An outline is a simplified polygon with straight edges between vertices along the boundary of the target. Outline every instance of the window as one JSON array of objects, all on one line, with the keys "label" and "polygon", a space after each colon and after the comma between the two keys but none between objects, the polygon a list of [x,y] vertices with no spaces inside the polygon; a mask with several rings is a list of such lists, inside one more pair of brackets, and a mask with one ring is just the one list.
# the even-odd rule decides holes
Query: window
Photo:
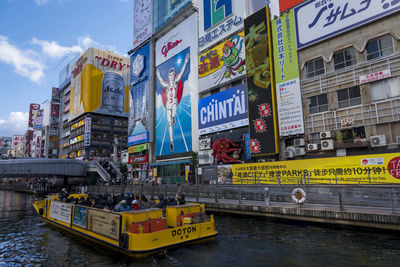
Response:
[{"label": "window", "polygon": [[333,57],[334,61],[334,66],[335,70],[336,70],[347,67],[353,65],[357,63],[356,57],[356,53],[353,47],[349,48],[336,52]]},{"label": "window", "polygon": [[324,62],[322,58],[320,58],[307,62],[306,64],[307,78],[310,78],[316,76],[321,75],[325,73],[324,64]]},{"label": "window", "polygon": [[353,106],[361,104],[361,101],[360,90],[359,86],[355,86],[353,87],[352,87],[337,91],[339,108],[343,108],[351,106]]},{"label": "window", "polygon": [[321,94],[323,95],[314,96],[309,98],[310,103],[309,106],[310,114],[317,113],[321,112],[328,111],[328,105],[327,94]]},{"label": "window", "polygon": [[362,139],[366,138],[365,129],[363,125],[362,127],[358,127],[350,129],[347,129],[340,132],[341,134],[341,138],[340,136],[342,142],[354,142],[355,139]]},{"label": "window", "polygon": [[377,101],[386,99],[400,96],[400,86],[399,77],[394,77],[396,78],[392,78],[378,81],[374,82],[371,83],[370,86],[372,101]]},{"label": "window", "polygon": [[393,45],[392,38],[390,35],[386,35],[379,38],[372,40],[368,42],[366,47],[367,55],[367,60],[369,60],[389,55],[393,53]]}]

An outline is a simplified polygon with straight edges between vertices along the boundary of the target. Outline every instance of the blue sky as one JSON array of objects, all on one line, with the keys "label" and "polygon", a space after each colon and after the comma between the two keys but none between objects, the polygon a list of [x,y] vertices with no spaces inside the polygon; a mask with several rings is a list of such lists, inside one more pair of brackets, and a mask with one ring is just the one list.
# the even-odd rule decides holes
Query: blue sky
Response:
[{"label": "blue sky", "polygon": [[59,72],[69,61],[72,55],[82,53],[88,46],[111,50],[125,56],[132,47],[133,0],[0,0],[0,136],[8,136],[25,133],[28,126],[27,120],[30,103],[37,103],[41,104],[51,97],[51,87],[58,87],[58,78]]}]

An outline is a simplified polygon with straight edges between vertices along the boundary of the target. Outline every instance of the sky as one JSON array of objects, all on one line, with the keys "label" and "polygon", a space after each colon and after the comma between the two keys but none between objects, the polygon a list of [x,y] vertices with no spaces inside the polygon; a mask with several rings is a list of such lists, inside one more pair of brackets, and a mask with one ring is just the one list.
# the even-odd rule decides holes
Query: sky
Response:
[{"label": "sky", "polygon": [[70,61],[74,55],[81,54],[86,48],[91,47],[110,50],[119,54],[127,56],[127,52],[132,49],[133,13],[133,0],[0,0],[0,136],[10,136],[14,134],[24,134],[28,127],[28,115],[30,103],[42,104],[51,98],[51,88],[59,85],[59,72]]}]

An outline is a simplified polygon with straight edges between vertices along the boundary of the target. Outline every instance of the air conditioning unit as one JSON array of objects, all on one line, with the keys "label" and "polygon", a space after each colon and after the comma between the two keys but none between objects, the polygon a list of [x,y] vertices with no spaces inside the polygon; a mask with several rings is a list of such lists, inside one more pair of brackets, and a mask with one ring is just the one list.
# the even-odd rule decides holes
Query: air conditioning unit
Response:
[{"label": "air conditioning unit", "polygon": [[323,131],[325,132],[320,132],[320,139],[328,139],[332,137],[331,132],[332,131]]},{"label": "air conditioning unit", "polygon": [[321,143],[321,150],[333,150],[334,148],[334,146],[333,139],[329,139],[325,140],[322,140]]},{"label": "air conditioning unit", "polygon": [[284,150],[284,158],[294,158],[295,156],[295,155],[294,151],[290,150],[286,150],[285,152]]},{"label": "air conditioning unit", "polygon": [[370,139],[371,143],[371,147],[379,147],[386,146],[387,144],[386,136],[384,135],[379,135],[375,136],[371,136]]},{"label": "air conditioning unit", "polygon": [[318,144],[308,144],[307,146],[307,150],[310,151],[317,151],[318,149]]},{"label": "air conditioning unit", "polygon": [[300,147],[305,145],[304,138],[297,138],[299,139],[294,139],[294,146],[296,147]]},{"label": "air conditioning unit", "polygon": [[296,156],[298,156],[305,155],[305,151],[304,147],[295,147],[294,152]]}]

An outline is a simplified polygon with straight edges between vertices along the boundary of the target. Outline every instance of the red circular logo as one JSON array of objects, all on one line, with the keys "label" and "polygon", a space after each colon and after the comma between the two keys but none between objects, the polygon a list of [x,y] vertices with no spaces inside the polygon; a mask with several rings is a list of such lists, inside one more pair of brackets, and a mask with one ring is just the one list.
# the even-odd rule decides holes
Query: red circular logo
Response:
[{"label": "red circular logo", "polygon": [[389,170],[390,175],[397,179],[400,179],[400,157],[397,157],[390,160],[387,166],[388,172]]}]

